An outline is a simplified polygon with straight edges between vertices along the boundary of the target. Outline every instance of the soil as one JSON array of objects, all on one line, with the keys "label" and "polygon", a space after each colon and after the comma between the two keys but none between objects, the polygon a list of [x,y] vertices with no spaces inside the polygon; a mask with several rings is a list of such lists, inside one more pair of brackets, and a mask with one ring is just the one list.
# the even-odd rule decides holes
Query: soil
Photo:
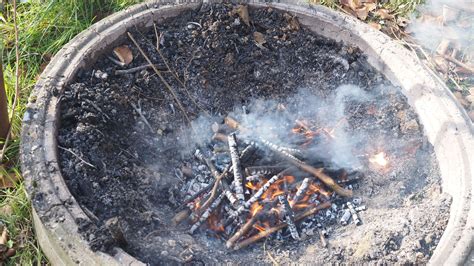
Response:
[{"label": "soil", "polygon": [[[129,74],[116,74],[116,70],[128,69],[146,64],[145,59],[131,41],[124,41],[134,55],[132,64],[121,67],[111,61],[112,51],[99,58],[94,66],[80,71],[74,83],[66,87],[61,102],[61,126],[58,133],[59,153],[61,171],[71,191],[91,220],[78,222],[83,235],[95,250],[111,251],[112,247],[119,246],[142,261],[153,265],[178,262],[205,263],[228,262],[251,263],[294,262],[305,263],[363,263],[372,262],[427,263],[448,221],[450,200],[441,190],[439,176],[433,149],[424,136],[422,127],[400,91],[369,65],[362,51],[357,48],[313,34],[290,15],[270,9],[250,9],[248,26],[232,5],[221,4],[209,6],[204,5],[199,11],[186,11],[177,18],[159,24],[161,58],[155,48],[156,38],[154,29],[135,29],[132,33],[151,60],[161,68],[168,62],[172,71],[162,71],[163,77],[175,91],[195,126],[205,125],[230,113],[239,114],[245,105],[249,114],[260,115],[255,111],[264,103],[281,103],[292,107],[315,96],[319,102],[313,106],[324,106],[327,117],[333,116],[331,101],[342,85],[351,84],[370,95],[370,100],[346,102],[342,111],[347,123],[343,126],[345,134],[364,137],[351,146],[361,156],[358,170],[365,176],[354,188],[355,197],[361,198],[368,210],[360,213],[362,225],[339,226],[326,212],[309,219],[320,222],[328,233],[328,247],[323,249],[318,237],[307,234],[302,241],[272,239],[235,252],[227,250],[222,240],[207,234],[205,229],[192,235],[188,234],[189,224],[174,226],[169,222],[182,198],[178,192],[188,183],[176,170],[189,161],[198,142],[211,133],[210,128],[200,127],[194,136],[181,109],[157,75],[149,68]],[[382,170],[369,163],[367,157],[382,149],[388,154],[390,164]],[[118,217],[125,241],[113,237],[105,224]],[[344,204],[335,200],[334,214]],[[192,165],[194,174],[200,173],[199,165]],[[204,110],[213,118],[203,119]],[[143,119],[132,104],[141,109]],[[311,110],[306,104],[302,109]]]}]

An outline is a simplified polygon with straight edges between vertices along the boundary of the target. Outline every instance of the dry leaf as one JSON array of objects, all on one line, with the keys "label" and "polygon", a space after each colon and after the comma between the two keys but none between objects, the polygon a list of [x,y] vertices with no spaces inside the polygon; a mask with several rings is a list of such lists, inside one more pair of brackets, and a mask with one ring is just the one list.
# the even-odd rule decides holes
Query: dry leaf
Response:
[{"label": "dry leaf", "polygon": [[366,19],[368,15],[369,11],[366,7],[361,7],[363,8],[359,8],[355,10],[357,17],[362,20],[366,20]]},{"label": "dry leaf", "polygon": [[254,32],[253,34],[255,42],[259,45],[262,45],[266,43],[265,37],[264,34],[263,34],[259,32]]},{"label": "dry leaf", "polygon": [[357,8],[361,7],[361,4],[359,0],[340,0],[340,4],[349,8],[354,11],[356,11]]},{"label": "dry leaf", "polygon": [[374,22],[370,22],[368,23],[369,25],[370,26],[377,30],[379,30],[383,27],[378,23]]},{"label": "dry leaf", "polygon": [[127,45],[123,45],[123,46],[116,47],[113,51],[114,53],[118,58],[122,64],[126,65],[130,64],[133,60],[133,54],[129,47]]},{"label": "dry leaf", "polygon": [[13,188],[17,184],[20,179],[20,177],[14,173],[10,173],[6,175],[2,174],[0,174],[0,188]]},{"label": "dry leaf", "polygon": [[8,240],[8,232],[6,226],[4,226],[3,229],[2,234],[0,236],[0,245],[6,245],[6,244]]},{"label": "dry leaf", "polygon": [[390,11],[386,9],[378,9],[375,13],[375,15],[379,16],[382,19],[386,19],[390,20],[394,19],[394,15],[390,14]]},{"label": "dry leaf", "polygon": [[375,3],[365,3],[364,6],[366,7],[369,12],[375,10],[377,6],[377,4]]},{"label": "dry leaf", "polygon": [[295,17],[291,17],[291,19],[289,21],[289,25],[291,30],[296,31],[300,30],[300,25],[297,18]]},{"label": "dry leaf", "polygon": [[8,216],[12,215],[13,211],[11,206],[8,203],[7,205],[0,207],[0,213],[3,215]]},{"label": "dry leaf", "polygon": [[245,5],[239,5],[233,10],[232,10],[231,14],[238,14],[242,21],[248,26],[250,26],[250,20],[249,16],[248,7]]}]

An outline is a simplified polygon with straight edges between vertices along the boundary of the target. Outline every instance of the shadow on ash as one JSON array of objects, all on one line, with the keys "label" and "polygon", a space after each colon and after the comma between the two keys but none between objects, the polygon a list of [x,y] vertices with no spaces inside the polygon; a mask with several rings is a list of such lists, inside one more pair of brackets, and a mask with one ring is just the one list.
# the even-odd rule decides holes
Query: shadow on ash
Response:
[{"label": "shadow on ash", "polygon": [[466,264],[473,243],[472,174],[474,144],[471,124],[447,88],[419,63],[414,55],[381,33],[354,19],[319,6],[298,3],[250,1],[247,5],[212,2],[165,3],[149,1],[108,17],[77,36],[57,54],[40,78],[24,118],[22,141],[22,167],[34,208],[34,223],[41,247],[53,264],[79,264],[245,263],[405,263]]}]

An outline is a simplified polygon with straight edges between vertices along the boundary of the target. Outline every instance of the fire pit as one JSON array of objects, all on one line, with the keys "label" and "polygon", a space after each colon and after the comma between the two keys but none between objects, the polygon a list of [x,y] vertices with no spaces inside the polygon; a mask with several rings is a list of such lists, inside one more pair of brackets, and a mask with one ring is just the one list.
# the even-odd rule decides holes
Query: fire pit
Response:
[{"label": "fire pit", "polygon": [[362,262],[452,263],[464,261],[472,243],[471,172],[472,159],[467,151],[473,147],[472,135],[462,112],[442,85],[435,80],[404,50],[384,36],[352,19],[320,7],[274,3],[242,5],[189,3],[163,6],[150,2],[115,15],[81,34],[58,54],[40,79],[37,92],[25,116],[22,152],[23,169],[35,210],[34,217],[41,245],[52,262],[113,263],[218,263]]}]

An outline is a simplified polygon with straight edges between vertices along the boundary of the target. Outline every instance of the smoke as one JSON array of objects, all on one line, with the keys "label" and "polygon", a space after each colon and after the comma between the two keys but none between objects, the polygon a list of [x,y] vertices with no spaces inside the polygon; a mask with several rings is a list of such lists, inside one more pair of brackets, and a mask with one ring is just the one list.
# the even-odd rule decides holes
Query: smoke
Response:
[{"label": "smoke", "polygon": [[472,0],[431,0],[418,8],[420,16],[413,15],[411,19],[412,23],[410,23],[407,30],[412,34],[419,44],[433,51],[437,50],[440,45],[449,44],[449,46],[458,50],[463,48],[472,49],[472,43],[474,40],[474,19],[472,15],[474,12],[474,8]]},{"label": "smoke", "polygon": [[[259,99],[254,100],[245,106],[236,106],[229,116],[239,121],[243,130],[239,131],[238,136],[240,140],[259,142],[261,138],[281,146],[291,148],[299,148],[303,142],[308,141],[300,135],[293,133],[292,130],[295,126],[295,121],[304,121],[310,126],[312,131],[319,132],[310,145],[305,146],[307,156],[311,159],[325,162],[335,167],[350,169],[359,168],[361,163],[354,151],[358,146],[365,145],[369,138],[365,132],[357,131],[348,128],[346,111],[349,106],[354,106],[370,101],[373,97],[358,87],[351,85],[342,85],[328,97],[321,97],[312,92],[311,88],[300,89],[295,95],[289,95],[284,100],[269,99],[265,100]],[[222,118],[202,116],[193,122],[195,134],[192,139],[195,145],[203,145],[210,140],[211,124],[215,121],[222,121]],[[188,141],[184,146],[192,147]]]}]

